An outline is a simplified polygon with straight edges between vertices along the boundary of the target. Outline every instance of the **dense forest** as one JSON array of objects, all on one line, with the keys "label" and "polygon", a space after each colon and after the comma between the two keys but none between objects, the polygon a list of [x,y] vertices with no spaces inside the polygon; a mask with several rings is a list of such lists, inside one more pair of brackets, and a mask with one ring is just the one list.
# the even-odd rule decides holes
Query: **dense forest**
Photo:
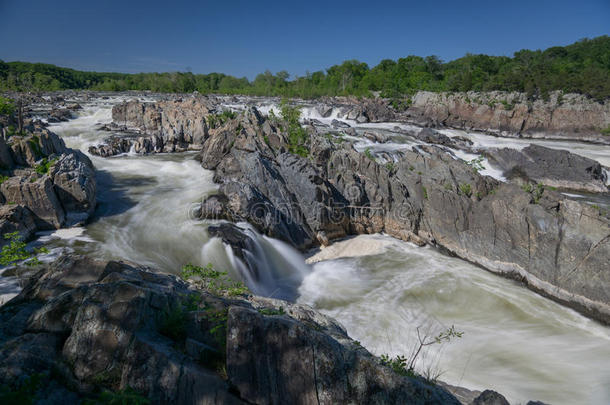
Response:
[{"label": "dense forest", "polygon": [[286,70],[274,74],[268,71],[260,74],[252,81],[219,73],[197,74],[186,72],[128,74],[89,72],[79,71],[47,64],[18,62],[0,62],[0,90],[32,91],[37,90],[85,89],[111,91],[134,90],[149,90],[157,92],[187,92],[238,94],[315,98],[321,96],[347,95],[366,96],[377,90],[384,97],[397,97],[414,93],[418,90],[441,91],[486,91],[497,90],[526,92],[531,98],[547,98],[550,91],[559,90],[584,94],[600,101],[610,99],[610,36],[603,36],[592,39],[584,39],[564,47],[552,47],[545,50],[520,50],[511,57],[468,54],[461,58],[445,63],[435,56],[422,57],[410,56],[396,60],[383,60],[373,68],[356,60],[346,61],[339,65],[291,79]]}]

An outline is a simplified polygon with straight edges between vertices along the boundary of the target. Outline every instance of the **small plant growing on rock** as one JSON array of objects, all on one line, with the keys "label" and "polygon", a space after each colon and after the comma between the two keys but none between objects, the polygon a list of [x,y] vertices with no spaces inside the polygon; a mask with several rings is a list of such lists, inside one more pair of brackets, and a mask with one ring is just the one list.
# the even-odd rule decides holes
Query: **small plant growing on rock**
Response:
[{"label": "small plant growing on rock", "polygon": [[279,307],[279,309],[271,308],[262,308],[258,310],[259,313],[263,315],[269,316],[282,315],[285,313],[283,307]]},{"label": "small plant growing on rock", "polygon": [[462,194],[468,197],[470,197],[472,194],[472,188],[470,184],[468,183],[461,183],[459,187]]},{"label": "small plant growing on rock", "polygon": [[291,106],[286,100],[282,100],[280,107],[283,120],[284,120],[285,128],[288,134],[288,148],[289,152],[306,158],[309,154],[309,149],[307,145],[309,138],[307,132],[301,125],[299,121],[301,113],[300,108],[295,106]]},{"label": "small plant growing on rock", "polygon": [[[381,363],[389,367],[395,372],[400,375],[414,377],[419,377],[414,368],[417,359],[424,347],[436,344],[447,342],[455,338],[460,338],[463,336],[463,332],[457,331],[453,325],[452,326],[433,337],[423,336],[419,333],[421,328],[417,327],[418,345],[411,356],[407,358],[407,357],[399,355],[391,359],[387,354],[380,355]],[[430,376],[427,381],[434,382],[435,378]]]},{"label": "small plant growing on rock", "polygon": [[471,166],[473,170],[477,173],[480,171],[484,170],[485,168],[482,163],[484,159],[483,155],[473,159],[466,162],[469,166]]},{"label": "small plant growing on rock", "polygon": [[103,391],[96,399],[90,399],[83,401],[83,405],[145,405],[150,404],[150,400],[145,397],[141,394],[130,387],[124,389],[116,392],[108,390]]},{"label": "small plant growing on rock", "polygon": [[364,151],[364,155],[371,160],[375,161],[375,158],[371,151],[371,149],[367,147]]},{"label": "small plant growing on rock", "polygon": [[6,266],[23,261],[25,265],[32,266],[40,264],[40,261],[37,256],[39,254],[49,253],[45,247],[35,249],[31,252],[26,249],[26,244],[18,232],[13,232],[11,233],[4,234],[4,239],[9,240],[9,244],[3,246],[0,252],[0,265]]},{"label": "small plant growing on rock", "polygon": [[601,134],[606,136],[610,136],[610,126],[604,129],[600,130]]},{"label": "small plant growing on rock", "polygon": [[427,190],[425,186],[422,186],[422,190],[424,199],[428,200],[428,194]]},{"label": "small plant growing on rock", "polygon": [[199,278],[202,283],[204,288],[216,295],[221,295],[225,294],[229,296],[236,296],[246,294],[249,290],[243,283],[233,280],[229,277],[227,272],[218,271],[214,269],[211,263],[210,263],[204,267],[197,266],[190,264],[185,265],[182,269],[181,273],[181,277],[186,280],[194,278]]},{"label": "small plant growing on rock", "polygon": [[43,175],[48,173],[50,168],[56,163],[58,159],[57,158],[50,160],[46,159],[48,158],[43,158],[40,164],[36,165],[35,168],[35,172],[39,174],[39,175]]},{"label": "small plant growing on rock", "polygon": [[389,172],[393,172],[395,168],[395,163],[393,162],[387,162],[385,166],[386,168]]}]

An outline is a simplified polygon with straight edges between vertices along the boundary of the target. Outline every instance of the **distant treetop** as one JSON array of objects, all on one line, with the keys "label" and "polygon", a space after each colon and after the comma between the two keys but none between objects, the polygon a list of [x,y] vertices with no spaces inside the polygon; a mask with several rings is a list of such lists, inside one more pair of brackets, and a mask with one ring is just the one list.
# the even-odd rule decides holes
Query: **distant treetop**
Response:
[{"label": "distant treetop", "polygon": [[384,97],[398,97],[414,93],[419,90],[438,91],[491,91],[495,90],[524,92],[533,98],[546,98],[551,90],[560,90],[566,93],[580,93],[601,101],[610,99],[610,37],[602,36],[592,39],[584,39],[564,47],[552,47],[545,50],[522,50],[515,53],[513,57],[468,54],[456,60],[444,63],[436,56],[421,57],[409,56],[395,60],[383,60],[373,68],[356,60],[350,60],[321,71],[314,72],[289,80],[290,75],[285,70],[274,74],[268,71],[260,74],[252,81],[219,73],[197,74],[186,72],[128,74],[88,72],[79,71],[47,64],[19,62],[0,62],[0,90],[14,90],[18,91],[76,89],[101,90],[106,91],[149,90],[157,92],[188,92],[236,94],[313,98],[323,96],[347,95],[366,96],[378,91]]}]

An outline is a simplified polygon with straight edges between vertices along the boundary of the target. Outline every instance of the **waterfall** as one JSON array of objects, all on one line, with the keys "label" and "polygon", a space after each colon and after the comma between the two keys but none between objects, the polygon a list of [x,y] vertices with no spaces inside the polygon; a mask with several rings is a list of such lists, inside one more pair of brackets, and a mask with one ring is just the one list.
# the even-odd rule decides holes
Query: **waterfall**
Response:
[{"label": "waterfall", "polygon": [[222,237],[212,237],[203,248],[203,256],[210,257],[209,252],[213,250],[219,252],[214,248],[220,241],[224,246],[224,252],[228,261],[231,276],[242,280],[254,294],[292,301],[296,300],[298,295],[297,291],[304,277],[310,273],[310,267],[299,252],[284,242],[260,234],[247,223],[240,223],[230,228],[224,228],[224,232],[237,232],[240,238],[238,242],[232,239],[233,243],[229,243],[229,238],[222,232]]}]

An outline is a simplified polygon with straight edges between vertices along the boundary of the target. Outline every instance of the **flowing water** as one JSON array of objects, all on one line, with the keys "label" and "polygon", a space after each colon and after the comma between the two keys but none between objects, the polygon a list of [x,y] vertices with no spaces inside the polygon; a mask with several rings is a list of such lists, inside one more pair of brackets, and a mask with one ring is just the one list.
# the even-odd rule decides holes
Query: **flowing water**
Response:
[{"label": "flowing water", "polygon": [[[381,235],[362,236],[337,243],[309,258],[312,265],[306,265],[303,256],[285,244],[248,230],[256,245],[247,261],[256,261],[257,267],[267,269],[256,281],[248,276],[247,263],[237,259],[221,241],[207,235],[206,228],[210,222],[192,220],[189,214],[200,200],[216,190],[211,172],[202,169],[188,153],[145,156],[91,157],[98,171],[98,205],[93,221],[86,226],[44,235],[41,240],[53,249],[68,249],[82,253],[92,253],[99,257],[127,259],[175,273],[185,263],[205,265],[209,262],[242,277],[256,293],[278,297],[296,298],[334,317],[344,324],[350,335],[376,354],[409,355],[417,343],[417,327],[421,335],[434,336],[453,324],[464,335],[445,344],[431,346],[418,358],[417,369],[435,374],[442,370],[441,380],[472,389],[492,388],[506,394],[510,401],[525,403],[530,398],[558,404],[588,403],[605,404],[610,403],[610,330],[572,311],[539,296],[512,281],[500,278],[459,259],[443,255],[431,248],[421,248]],[[50,126],[70,146],[86,151],[88,146],[101,142],[109,133],[96,130],[97,124],[111,121],[110,108],[120,97],[88,104],[77,119]]]}]

